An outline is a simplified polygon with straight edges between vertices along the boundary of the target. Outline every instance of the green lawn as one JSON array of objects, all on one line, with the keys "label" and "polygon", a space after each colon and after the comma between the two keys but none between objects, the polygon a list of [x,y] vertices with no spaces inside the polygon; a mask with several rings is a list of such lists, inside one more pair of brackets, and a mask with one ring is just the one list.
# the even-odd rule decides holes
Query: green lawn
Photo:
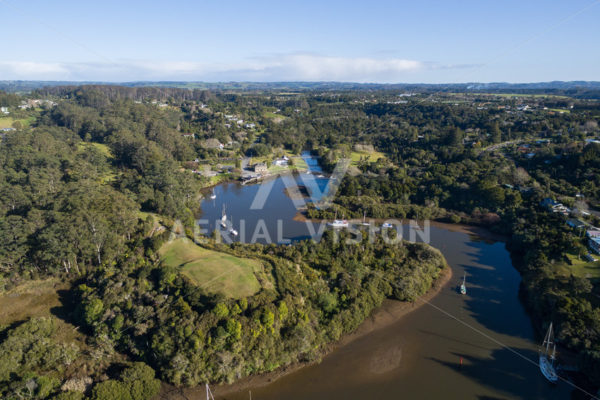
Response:
[{"label": "green lawn", "polygon": [[360,152],[354,151],[352,152],[351,153],[351,159],[352,165],[357,165],[360,159],[363,158],[368,157],[368,162],[374,162],[382,158],[385,158],[385,155],[383,153],[376,151],[369,152],[363,151]]},{"label": "green lawn", "polygon": [[263,113],[263,116],[266,118],[272,119],[278,121],[282,121],[288,118],[287,116],[281,115],[281,114],[268,111],[267,111]]},{"label": "green lawn", "polygon": [[159,251],[163,265],[169,266],[181,269],[181,273],[207,292],[214,294],[221,294],[230,298],[237,298],[248,297],[259,291],[261,286],[255,274],[264,274],[262,263],[256,260],[240,258],[232,255],[202,248],[188,239],[180,238],[165,244]]},{"label": "green lawn", "polygon": [[287,154],[289,158],[293,159],[293,166],[296,170],[300,171],[304,171],[308,170],[308,166],[305,160],[300,156],[296,156],[291,154]]},{"label": "green lawn", "polygon": [[[590,262],[581,257],[581,261],[576,255],[568,254],[567,257],[570,261],[568,262],[561,263],[557,265],[557,269],[559,273],[568,276],[572,274],[579,277],[600,278],[600,261]],[[600,255],[594,255],[595,258],[600,259]]]},{"label": "green lawn", "polygon": [[13,117],[7,116],[1,116],[0,119],[0,129],[4,128],[8,128],[12,127],[15,121],[19,121],[22,125],[24,127],[28,127],[31,123],[35,121],[36,118],[32,116],[32,117],[25,118],[21,119],[14,119]]},{"label": "green lawn", "polygon": [[268,172],[271,174],[285,173],[291,170],[290,169],[288,166],[279,166],[271,164],[268,168]]},{"label": "green lawn", "polygon": [[555,112],[560,113],[570,114],[570,110],[566,109],[560,109],[552,108],[545,111],[551,111]]},{"label": "green lawn", "polygon": [[4,128],[8,128],[12,127],[14,120],[12,117],[0,117],[0,129]]}]

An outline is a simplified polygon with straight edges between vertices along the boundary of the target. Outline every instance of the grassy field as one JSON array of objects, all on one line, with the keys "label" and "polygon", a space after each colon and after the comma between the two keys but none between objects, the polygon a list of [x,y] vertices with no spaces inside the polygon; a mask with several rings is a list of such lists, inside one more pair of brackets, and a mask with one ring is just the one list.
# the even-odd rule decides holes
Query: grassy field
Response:
[{"label": "grassy field", "polygon": [[49,279],[45,280],[28,281],[13,289],[0,295],[0,325],[7,325],[16,321],[22,321],[32,317],[46,316],[50,314],[50,309],[61,306],[58,293],[57,288],[66,288],[61,286],[58,279]]},{"label": "grassy field", "polygon": [[[67,290],[69,286],[58,279],[54,278],[43,280],[36,280],[28,281],[0,295],[0,326],[7,326],[14,323],[25,321],[31,318],[38,317],[49,317],[54,314],[60,316],[65,312],[63,303],[59,293],[63,290]],[[76,327],[65,321],[59,317],[57,321],[59,328],[56,335],[59,342],[73,342],[80,348],[85,348],[85,335],[79,333]]]},{"label": "grassy field", "polygon": [[309,168],[305,160],[300,156],[296,156],[291,154],[287,154],[289,158],[293,159],[293,167],[299,171],[305,171]]},{"label": "grassy field", "polygon": [[271,174],[284,173],[295,170],[301,172],[307,171],[308,167],[305,160],[300,156],[287,152],[284,154],[291,159],[294,165],[284,166],[279,166],[273,165],[271,161],[274,157],[273,156],[261,157],[253,157],[252,163],[265,162],[265,163],[269,162],[268,168],[268,172]]},{"label": "grassy field", "polygon": [[266,118],[272,119],[276,122],[280,122],[283,121],[289,117],[282,115],[281,114],[268,111],[266,112],[264,112],[263,115]]},{"label": "grassy field", "polygon": [[3,116],[1,117],[0,118],[0,129],[4,128],[8,128],[12,127],[12,126],[15,121],[19,121],[22,125],[24,127],[28,127],[31,123],[35,121],[36,117],[34,117],[34,116],[22,119],[14,119],[13,117]]},{"label": "grassy field", "polygon": [[220,175],[213,176],[209,178],[209,186],[213,186],[226,181],[230,179],[231,178],[230,174],[218,174]]},{"label": "grassy field", "polygon": [[289,171],[291,169],[287,166],[279,166],[271,164],[268,168],[268,172],[272,174],[285,173]]},{"label": "grassy field", "polygon": [[385,158],[385,155],[382,153],[377,151],[367,152],[360,152],[354,151],[352,152],[351,153],[351,161],[352,165],[357,165],[361,158],[369,157],[368,158],[368,162],[374,162],[382,158]]},{"label": "grassy field", "polygon": [[545,111],[551,111],[559,113],[563,113],[570,114],[570,110],[564,109],[549,109]]},{"label": "grassy field", "polygon": [[[577,256],[572,254],[568,254],[567,257],[569,259],[569,263],[565,262],[557,265],[557,271],[561,274],[567,276],[573,274],[574,276],[591,278],[592,279],[596,279],[600,278],[600,261],[592,262],[587,261],[583,258],[580,260]],[[600,258],[600,256],[595,255],[596,259]]]},{"label": "grassy field", "polygon": [[197,285],[209,293],[221,294],[229,298],[240,298],[249,296],[260,290],[261,286],[257,278],[257,274],[264,274],[262,263],[256,260],[239,258],[228,254],[202,248],[188,239],[180,238],[166,244],[160,249],[161,261],[165,265],[181,269],[181,273]]},{"label": "grassy field", "polygon": [[[50,339],[54,342],[69,346],[74,345],[79,349],[77,359],[65,368],[64,374],[68,377],[81,374],[81,371],[87,371],[91,369],[96,369],[101,372],[105,370],[107,366],[113,363],[121,363],[127,360],[126,356],[116,352],[100,360],[96,358],[97,350],[91,347],[89,337],[69,322],[72,312],[71,305],[63,303],[67,300],[63,296],[70,288],[69,284],[58,278],[49,278],[51,279],[27,281],[8,291],[0,294],[0,330],[24,322],[31,318],[45,317],[54,319],[57,329]],[[62,370],[59,375],[63,374]]]}]

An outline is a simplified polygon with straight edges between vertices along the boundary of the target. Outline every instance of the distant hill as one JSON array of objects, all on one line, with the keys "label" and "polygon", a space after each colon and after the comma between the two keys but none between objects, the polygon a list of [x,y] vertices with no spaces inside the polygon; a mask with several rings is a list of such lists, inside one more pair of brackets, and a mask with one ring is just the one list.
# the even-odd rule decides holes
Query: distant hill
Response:
[{"label": "distant hill", "polygon": [[26,93],[46,87],[93,85],[109,85],[129,87],[148,87],[194,89],[225,90],[293,90],[297,91],[316,90],[397,90],[423,92],[444,92],[451,91],[470,92],[538,94],[542,93],[561,94],[579,98],[591,98],[600,99],[600,81],[561,81],[526,83],[510,83],[504,82],[482,83],[474,82],[447,84],[412,84],[404,83],[390,84],[339,82],[206,82],[165,81],[116,82],[96,82],[92,81],[84,82],[62,81],[0,81],[0,90],[8,92],[17,92]]}]

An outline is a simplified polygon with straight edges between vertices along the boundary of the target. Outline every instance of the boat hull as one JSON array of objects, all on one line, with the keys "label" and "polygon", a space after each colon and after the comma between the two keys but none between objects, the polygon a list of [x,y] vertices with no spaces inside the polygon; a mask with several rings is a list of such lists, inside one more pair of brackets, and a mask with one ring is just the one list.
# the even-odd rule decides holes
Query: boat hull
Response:
[{"label": "boat hull", "polygon": [[558,376],[552,364],[544,354],[540,354],[539,360],[539,364],[540,370],[545,378],[552,383],[556,383],[558,380]]},{"label": "boat hull", "polygon": [[329,226],[335,228],[347,228],[349,227],[349,223],[345,220],[336,220],[332,222],[327,224]]}]

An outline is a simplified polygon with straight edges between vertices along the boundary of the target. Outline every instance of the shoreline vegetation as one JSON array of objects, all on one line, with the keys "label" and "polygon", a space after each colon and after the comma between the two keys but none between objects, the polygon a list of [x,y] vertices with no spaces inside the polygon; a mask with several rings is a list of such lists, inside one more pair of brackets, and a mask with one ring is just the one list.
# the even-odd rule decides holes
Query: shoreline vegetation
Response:
[{"label": "shoreline vegetation", "polygon": [[[159,263],[138,269],[134,266],[142,260],[131,258],[120,268],[100,271],[76,290],[83,320],[87,328],[96,334],[107,332],[114,337],[115,345],[127,354],[148,354],[162,381],[182,387],[196,387],[205,382],[234,382],[243,378],[321,359],[333,343],[354,330],[387,299],[414,301],[429,290],[448,264],[440,251],[424,243],[402,242],[388,245],[382,238],[355,244],[338,244],[332,232],[327,231],[319,243],[304,241],[292,246],[252,245],[205,243],[203,247],[231,255],[237,260],[256,259],[264,266],[265,283],[273,277],[274,286],[265,285],[256,294],[238,299],[224,290],[210,293],[205,286],[183,278],[179,267],[189,268],[213,282],[221,276],[216,271],[204,268],[201,258],[215,253],[198,250],[185,259],[171,258],[171,266]],[[153,244],[158,254],[166,255],[168,232],[164,232]],[[127,298],[145,298],[144,302],[152,305],[141,312],[128,305]],[[120,332],[134,328],[138,337],[134,342]],[[228,362],[232,367],[222,368],[222,362]],[[117,322],[114,315],[124,315]],[[186,368],[174,367],[175,363]]]},{"label": "shoreline vegetation", "polygon": [[[231,384],[222,384],[216,385],[211,389],[216,396],[225,396],[249,390],[253,388],[266,386],[278,380],[303,368],[320,363],[322,359],[356,340],[401,320],[407,315],[417,310],[436,297],[449,282],[453,275],[452,268],[447,264],[428,291],[414,302],[410,302],[386,299],[381,306],[377,308],[352,332],[346,334],[337,341],[326,346],[322,351],[319,359],[307,362],[295,363],[271,372],[246,377]],[[190,387],[175,387],[164,383],[159,396],[170,400],[196,398],[204,393],[204,386]]]}]

